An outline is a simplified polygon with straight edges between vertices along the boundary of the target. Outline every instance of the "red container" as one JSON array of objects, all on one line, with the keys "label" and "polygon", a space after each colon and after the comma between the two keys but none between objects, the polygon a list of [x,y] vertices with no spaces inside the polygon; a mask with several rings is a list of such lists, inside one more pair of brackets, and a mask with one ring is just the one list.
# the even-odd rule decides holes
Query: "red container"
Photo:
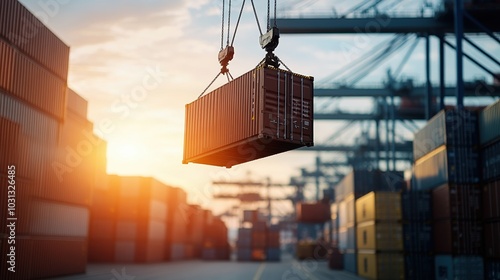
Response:
[{"label": "red container", "polygon": [[280,232],[278,231],[276,232],[270,231],[268,232],[267,247],[270,248],[280,248]]},{"label": "red container", "polygon": [[481,219],[482,210],[481,209],[481,188],[477,185],[472,185],[462,184],[458,185],[454,184],[446,184],[437,188],[432,191],[432,199],[433,219],[472,219],[477,220]]},{"label": "red container", "polygon": [[228,167],[305,146],[313,146],[313,78],[304,76],[281,70],[260,67],[242,75],[234,80],[191,103],[186,105],[186,119],[183,164],[190,162]]},{"label": "red container", "polygon": [[499,241],[500,233],[500,221],[496,221],[494,222],[485,223],[484,226],[484,247],[485,257],[492,258],[500,258],[500,239]]},{"label": "red container", "polygon": [[343,260],[343,255],[338,248],[331,248],[329,251],[329,268],[335,270],[342,270],[344,269]]},{"label": "red container", "polygon": [[434,253],[439,254],[452,254],[475,255],[481,255],[483,251],[482,242],[482,235],[483,231],[480,221],[464,220],[454,220],[446,219],[433,222],[434,249]]},{"label": "red container", "polygon": [[330,206],[325,203],[297,203],[297,221],[301,222],[312,223],[321,223],[330,220]]},{"label": "red container", "polygon": [[494,219],[500,219],[500,181],[497,181],[486,184],[483,188],[483,200],[482,198],[483,206],[483,216],[485,220]]},{"label": "red container", "polygon": [[13,71],[14,59],[14,52],[12,48],[4,42],[0,40],[0,88],[10,92],[12,88]]},{"label": "red container", "polygon": [[267,244],[267,236],[266,232],[252,232],[252,248],[257,249],[264,249],[268,247]]}]

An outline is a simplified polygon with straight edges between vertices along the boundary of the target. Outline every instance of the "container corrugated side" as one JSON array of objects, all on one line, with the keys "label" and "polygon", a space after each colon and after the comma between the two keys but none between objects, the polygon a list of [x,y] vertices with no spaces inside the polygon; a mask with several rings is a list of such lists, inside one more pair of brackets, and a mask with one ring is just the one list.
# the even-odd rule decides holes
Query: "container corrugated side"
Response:
[{"label": "container corrugated side", "polygon": [[478,153],[467,147],[451,149],[444,146],[441,147],[428,154],[424,157],[418,160],[415,164],[415,185],[416,189],[421,191],[426,190],[430,190],[447,182],[461,184],[476,184],[480,182],[479,167],[479,157]]},{"label": "container corrugated side", "polygon": [[444,220],[434,220],[433,226],[434,252],[440,254],[452,254],[475,255],[483,255],[483,227],[481,221],[467,220],[456,220],[446,219]]},{"label": "container corrugated side", "polygon": [[412,253],[410,254],[406,253],[404,257],[405,257],[405,280],[415,280],[430,279],[434,279],[434,256],[427,253]]},{"label": "container corrugated side", "polygon": [[338,244],[339,249],[344,250],[356,250],[356,242],[357,244],[356,235],[356,226],[347,227],[347,228],[343,227],[339,228],[339,246]]},{"label": "container corrugated side", "polygon": [[418,221],[410,221],[412,222],[403,223],[403,235],[404,251],[408,253],[417,253],[428,254],[433,251],[433,237],[432,224],[428,222]]},{"label": "container corrugated side", "polygon": [[380,279],[393,280],[405,279],[405,274],[404,259],[403,254],[399,253],[392,253],[382,252],[384,253],[376,252],[378,253],[367,251],[359,251],[358,254],[357,264],[358,266],[358,275],[370,279]]},{"label": "container corrugated side", "polygon": [[357,249],[364,249],[386,251],[403,251],[403,232],[401,224],[393,222],[365,222],[357,225],[357,237],[356,239]]},{"label": "container corrugated side", "polygon": [[482,218],[481,189],[478,185],[470,185],[462,184],[458,185],[454,184],[445,184],[432,190],[433,219],[464,219],[479,220]]},{"label": "container corrugated side", "polygon": [[0,37],[3,37],[11,43],[65,81],[67,80],[69,57],[69,47],[65,44],[55,35],[39,20],[18,1],[2,1],[0,4],[2,14],[1,18],[3,19],[0,29]]},{"label": "container corrugated side", "polygon": [[496,140],[500,139],[500,129],[498,129],[500,126],[500,101],[498,101],[484,109],[480,114],[479,119],[481,144],[485,145]]},{"label": "container corrugated side", "polygon": [[479,256],[460,256],[440,255],[436,255],[435,258],[435,280],[462,279],[484,279],[484,269],[483,258]]},{"label": "container corrugated side", "polygon": [[500,260],[485,260],[484,267],[485,265],[485,272],[484,279],[487,280],[498,280],[500,277]]},{"label": "container corrugated side", "polygon": [[401,194],[394,192],[383,192],[372,192],[356,200],[356,222],[358,223],[375,220],[380,221],[397,221],[402,219],[401,210]]},{"label": "container corrugated side", "polygon": [[481,152],[482,162],[482,171],[483,181],[487,182],[496,180],[500,180],[500,140],[495,142],[494,142],[487,146],[483,148]]},{"label": "container corrugated side", "polygon": [[500,236],[500,221],[496,220],[498,221],[484,223],[484,235],[485,257],[498,259],[500,256],[500,240],[498,239]]},{"label": "container corrugated side", "polygon": [[483,209],[483,219],[488,220],[496,219],[500,220],[500,206],[499,202],[500,200],[500,180],[485,184],[483,188],[483,197],[482,201]]},{"label": "container corrugated side", "polygon": [[86,120],[87,118],[88,102],[74,91],[68,87],[67,92],[67,109],[72,111],[78,115],[79,116]]},{"label": "container corrugated side", "polygon": [[348,250],[344,252],[343,251],[343,256],[344,270],[345,270],[352,273],[357,274],[357,267],[358,269],[357,262],[357,254],[355,250]]},{"label": "container corrugated side", "polygon": [[12,89],[12,82],[14,74],[13,72],[14,58],[14,53],[13,49],[4,42],[0,40],[0,89],[3,89],[10,93]]},{"label": "container corrugated side", "polygon": [[301,222],[316,223],[320,223],[329,220],[330,214],[330,208],[328,204],[319,202],[321,203],[298,203],[296,209],[297,217],[297,221]]},{"label": "container corrugated side", "polygon": [[471,147],[477,147],[479,143],[478,134],[478,117],[476,112],[465,110],[443,110],[436,115],[419,131],[415,134],[413,151],[415,161],[439,147],[443,145],[451,147],[460,147],[464,146]]},{"label": "container corrugated side", "polygon": [[301,76],[286,71],[267,68],[258,68],[244,74],[225,85],[200,98],[186,106],[186,119],[183,163],[191,162],[230,167],[234,165],[258,159],[301,147],[313,145],[313,78]]},{"label": "container corrugated side", "polygon": [[407,222],[420,221],[424,222],[432,220],[432,197],[430,191],[413,191],[409,192],[402,192],[402,206],[403,220]]}]

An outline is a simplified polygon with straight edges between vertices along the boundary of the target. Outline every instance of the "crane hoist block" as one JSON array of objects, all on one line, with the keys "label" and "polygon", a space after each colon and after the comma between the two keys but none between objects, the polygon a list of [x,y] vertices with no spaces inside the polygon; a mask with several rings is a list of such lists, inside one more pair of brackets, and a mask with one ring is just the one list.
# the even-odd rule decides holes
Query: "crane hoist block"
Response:
[{"label": "crane hoist block", "polygon": [[185,134],[183,164],[191,162],[218,166],[229,167],[306,146],[313,146],[313,78],[287,71],[270,67],[259,67],[248,72],[191,103],[186,105]]}]

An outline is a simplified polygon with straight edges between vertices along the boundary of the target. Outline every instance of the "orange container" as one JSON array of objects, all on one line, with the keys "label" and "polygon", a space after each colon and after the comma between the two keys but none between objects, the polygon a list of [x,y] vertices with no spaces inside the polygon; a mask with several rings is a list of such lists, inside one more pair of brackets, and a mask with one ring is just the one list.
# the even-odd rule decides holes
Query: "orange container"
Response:
[{"label": "orange container", "polygon": [[278,69],[260,67],[244,74],[225,85],[200,98],[186,106],[186,114],[184,152],[183,163],[197,163],[229,167],[238,164],[262,158],[301,147],[313,145],[313,78]]}]

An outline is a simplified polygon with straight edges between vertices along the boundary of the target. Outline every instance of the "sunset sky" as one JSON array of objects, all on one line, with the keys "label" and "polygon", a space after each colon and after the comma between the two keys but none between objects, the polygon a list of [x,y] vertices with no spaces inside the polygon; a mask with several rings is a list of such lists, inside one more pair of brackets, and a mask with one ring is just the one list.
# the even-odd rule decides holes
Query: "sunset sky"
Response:
[{"label": "sunset sky", "polygon": [[[210,202],[210,180],[215,179],[239,180],[246,177],[249,170],[255,180],[269,176],[274,182],[287,183],[291,175],[299,175],[299,167],[313,166],[315,153],[290,152],[228,169],[193,164],[182,165],[184,122],[184,104],[194,101],[220,69],[217,59],[220,43],[222,0],[143,0],[104,1],[100,0],[74,1],[40,1],[20,0],[23,4],[40,18],[60,38],[71,47],[69,86],[89,101],[89,119],[95,123],[97,133],[108,141],[108,173],[116,174],[152,176],[168,184],[183,187],[189,192],[191,201],[207,206]],[[360,45],[360,35],[283,35],[276,53],[294,72],[315,76],[317,81],[345,65],[377,43],[389,36],[361,36],[365,43]],[[248,2],[235,42],[235,58],[228,66],[235,78],[252,69],[265,56],[258,43],[259,33]],[[290,1],[278,1],[280,13],[306,12],[327,14],[333,11],[340,12],[354,6],[354,1]],[[424,45],[422,41],[404,69],[404,74],[420,82],[424,80]],[[316,144],[343,125],[338,122],[316,124]],[[381,67],[367,78],[368,83],[381,83],[387,67]],[[492,53],[500,53],[498,46],[486,39],[479,39],[483,47]],[[491,78],[474,67],[469,67],[466,77],[484,77],[491,82]],[[437,43],[433,41],[433,80],[437,81]],[[262,26],[266,15],[266,2],[256,1]],[[113,128],[108,134],[98,130],[99,124],[104,120],[110,120]],[[233,28],[242,1],[233,0]],[[141,101],[129,101],[132,92],[142,90]],[[452,70],[455,63],[447,63],[448,81],[453,82]],[[347,110],[370,110],[365,106],[350,106]],[[212,89],[226,82],[225,77],[219,79]],[[448,48],[449,62],[453,61],[451,52]],[[150,82],[145,90],[144,83],[146,79]],[[408,10],[416,10],[414,6],[408,6]]]}]

